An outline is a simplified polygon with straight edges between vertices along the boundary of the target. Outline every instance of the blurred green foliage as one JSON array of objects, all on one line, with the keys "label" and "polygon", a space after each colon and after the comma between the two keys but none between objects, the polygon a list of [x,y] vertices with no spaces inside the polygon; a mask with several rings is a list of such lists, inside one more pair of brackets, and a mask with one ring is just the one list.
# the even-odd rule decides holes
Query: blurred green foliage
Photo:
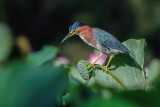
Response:
[{"label": "blurred green foliage", "polygon": [[68,70],[63,68],[64,67],[57,67],[53,65],[45,65],[37,67],[29,66],[23,64],[23,62],[13,62],[5,69],[1,69],[0,76],[1,74],[0,79],[0,105],[2,107],[17,107],[42,106],[53,106],[57,105],[56,100],[56,94],[61,93],[59,92],[64,91],[67,86],[67,74]]},{"label": "blurred green foliage", "polygon": [[33,53],[30,55],[25,59],[26,63],[27,63],[33,66],[34,64],[34,66],[38,66],[50,61],[54,59],[52,58],[55,58],[58,52],[58,49],[56,47],[50,46],[45,46],[42,48],[43,49],[35,53]]},{"label": "blurred green foliage", "polygon": [[148,73],[147,71],[148,75],[147,73],[148,77],[148,82],[150,85],[151,87],[153,83],[154,85],[158,80],[159,82],[160,72],[160,60],[158,59],[153,59],[150,63],[149,67],[147,69]]},{"label": "blurred green foliage", "polygon": [[13,37],[10,29],[7,24],[3,23],[0,23],[0,51],[1,49],[0,54],[0,64],[5,62],[7,59],[11,51],[11,49],[13,45]]},{"label": "blurred green foliage", "polygon": [[[68,90],[68,75],[67,75],[70,70],[67,68],[63,66],[57,66],[52,63],[52,60],[56,57],[58,50],[56,47],[50,46],[45,46],[41,51],[33,53],[26,58],[22,59],[18,59],[11,61],[7,64],[4,66],[0,68],[0,106],[3,107],[28,107],[35,106],[39,107],[41,106],[45,107],[55,106],[59,103],[56,102],[58,93]],[[1,49],[0,52],[1,52],[5,51]]]}]

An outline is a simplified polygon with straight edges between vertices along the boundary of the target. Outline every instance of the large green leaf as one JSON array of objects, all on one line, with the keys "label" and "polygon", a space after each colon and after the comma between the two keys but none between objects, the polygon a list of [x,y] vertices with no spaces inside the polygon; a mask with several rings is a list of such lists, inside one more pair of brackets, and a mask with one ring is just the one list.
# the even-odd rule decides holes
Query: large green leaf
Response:
[{"label": "large green leaf", "polygon": [[117,98],[113,98],[109,100],[102,99],[98,98],[91,98],[88,102],[88,100],[84,102],[86,103],[82,103],[77,106],[79,107],[83,107],[81,106],[86,107],[137,107],[138,105],[132,102],[130,102],[126,100]]},{"label": "large green leaf", "polygon": [[43,49],[37,52],[33,53],[25,59],[20,61],[21,60],[16,60],[11,62],[7,65],[4,67],[0,69],[0,107],[32,107],[30,106],[36,107],[34,106],[41,107],[39,106],[47,107],[56,106],[57,104],[56,99],[57,101],[57,95],[65,90],[68,89],[68,75],[69,69],[65,67],[61,66],[57,66],[51,63],[53,58],[56,56],[57,52],[57,48],[56,48],[52,46],[45,46]]},{"label": "large green leaf", "polygon": [[62,67],[57,67],[50,64],[46,64],[42,66],[36,67],[26,65],[22,62],[13,62],[13,63],[3,70],[1,68],[0,77],[0,107],[43,107],[48,107],[55,106],[57,105],[56,100],[57,94],[62,91],[66,90],[66,89],[68,85],[68,77],[67,73],[69,69],[66,69]]},{"label": "large green leaf", "polygon": [[13,40],[11,32],[9,27],[5,24],[4,23],[0,23],[0,63],[6,61],[11,51],[11,49],[13,44]]},{"label": "large green leaf", "polygon": [[[124,42],[122,43],[129,49],[131,53],[129,55],[125,54],[119,54],[115,56],[112,60],[108,69],[109,69],[110,73],[114,74],[112,75],[112,76],[106,72],[104,72],[100,69],[96,68],[96,70],[94,70],[94,75],[90,78],[94,78],[99,85],[103,87],[111,88],[122,89],[123,89],[122,86],[123,83],[127,88],[128,89],[132,90],[137,89],[146,89],[146,80],[144,68],[144,58],[146,46],[146,43],[144,39],[137,40],[131,39]],[[84,71],[86,68],[84,70],[80,65],[79,67],[79,63],[82,63],[88,67],[88,64],[84,63],[81,60],[78,64],[78,71],[81,72],[82,72],[83,71],[84,73],[86,76],[86,71]],[[113,75],[118,79],[113,78]],[[87,77],[88,79],[89,75],[89,73]],[[102,68],[103,68],[103,66],[99,67]],[[117,80],[120,81],[120,82],[117,82]],[[120,84],[121,81],[122,84]],[[99,64],[98,66],[100,66]],[[81,70],[79,70],[80,68]]]},{"label": "large green leaf", "polygon": [[55,59],[56,54],[57,56],[58,50],[56,47],[52,46],[45,46],[42,48],[43,49],[37,52],[35,52],[30,55],[26,58],[26,63],[31,64],[29,65],[37,66],[41,65],[46,62],[49,61],[53,60],[54,57]]},{"label": "large green leaf", "polygon": [[148,68],[148,83],[150,84],[154,82],[159,79],[160,75],[160,60],[159,59],[156,59],[152,60]]}]

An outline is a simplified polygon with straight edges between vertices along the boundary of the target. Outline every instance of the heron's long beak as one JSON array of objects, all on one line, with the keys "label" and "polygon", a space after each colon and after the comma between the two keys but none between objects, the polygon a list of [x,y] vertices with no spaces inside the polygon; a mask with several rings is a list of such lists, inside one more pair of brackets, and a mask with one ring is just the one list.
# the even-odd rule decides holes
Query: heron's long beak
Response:
[{"label": "heron's long beak", "polygon": [[62,43],[69,38],[74,35],[74,33],[70,33],[60,42]]}]

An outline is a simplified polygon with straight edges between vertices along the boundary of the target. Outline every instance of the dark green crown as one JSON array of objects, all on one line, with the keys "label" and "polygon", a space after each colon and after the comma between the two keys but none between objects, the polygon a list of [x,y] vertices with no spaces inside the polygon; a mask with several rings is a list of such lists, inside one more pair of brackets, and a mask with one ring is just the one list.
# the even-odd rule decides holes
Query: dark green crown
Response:
[{"label": "dark green crown", "polygon": [[69,27],[69,32],[72,32],[70,31],[75,30],[84,25],[86,24],[76,21],[74,24]]}]

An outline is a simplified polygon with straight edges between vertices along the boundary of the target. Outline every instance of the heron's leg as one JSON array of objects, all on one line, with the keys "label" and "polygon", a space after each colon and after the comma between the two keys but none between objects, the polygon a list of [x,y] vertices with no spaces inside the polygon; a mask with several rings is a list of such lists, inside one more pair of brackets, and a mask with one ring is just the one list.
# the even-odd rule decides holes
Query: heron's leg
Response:
[{"label": "heron's leg", "polygon": [[100,54],[97,60],[92,63],[93,69],[95,69],[95,64],[102,56],[102,52],[100,52]]},{"label": "heron's leg", "polygon": [[106,66],[105,65],[106,71],[108,71],[108,67],[112,59],[112,56],[110,56],[109,60]]}]

